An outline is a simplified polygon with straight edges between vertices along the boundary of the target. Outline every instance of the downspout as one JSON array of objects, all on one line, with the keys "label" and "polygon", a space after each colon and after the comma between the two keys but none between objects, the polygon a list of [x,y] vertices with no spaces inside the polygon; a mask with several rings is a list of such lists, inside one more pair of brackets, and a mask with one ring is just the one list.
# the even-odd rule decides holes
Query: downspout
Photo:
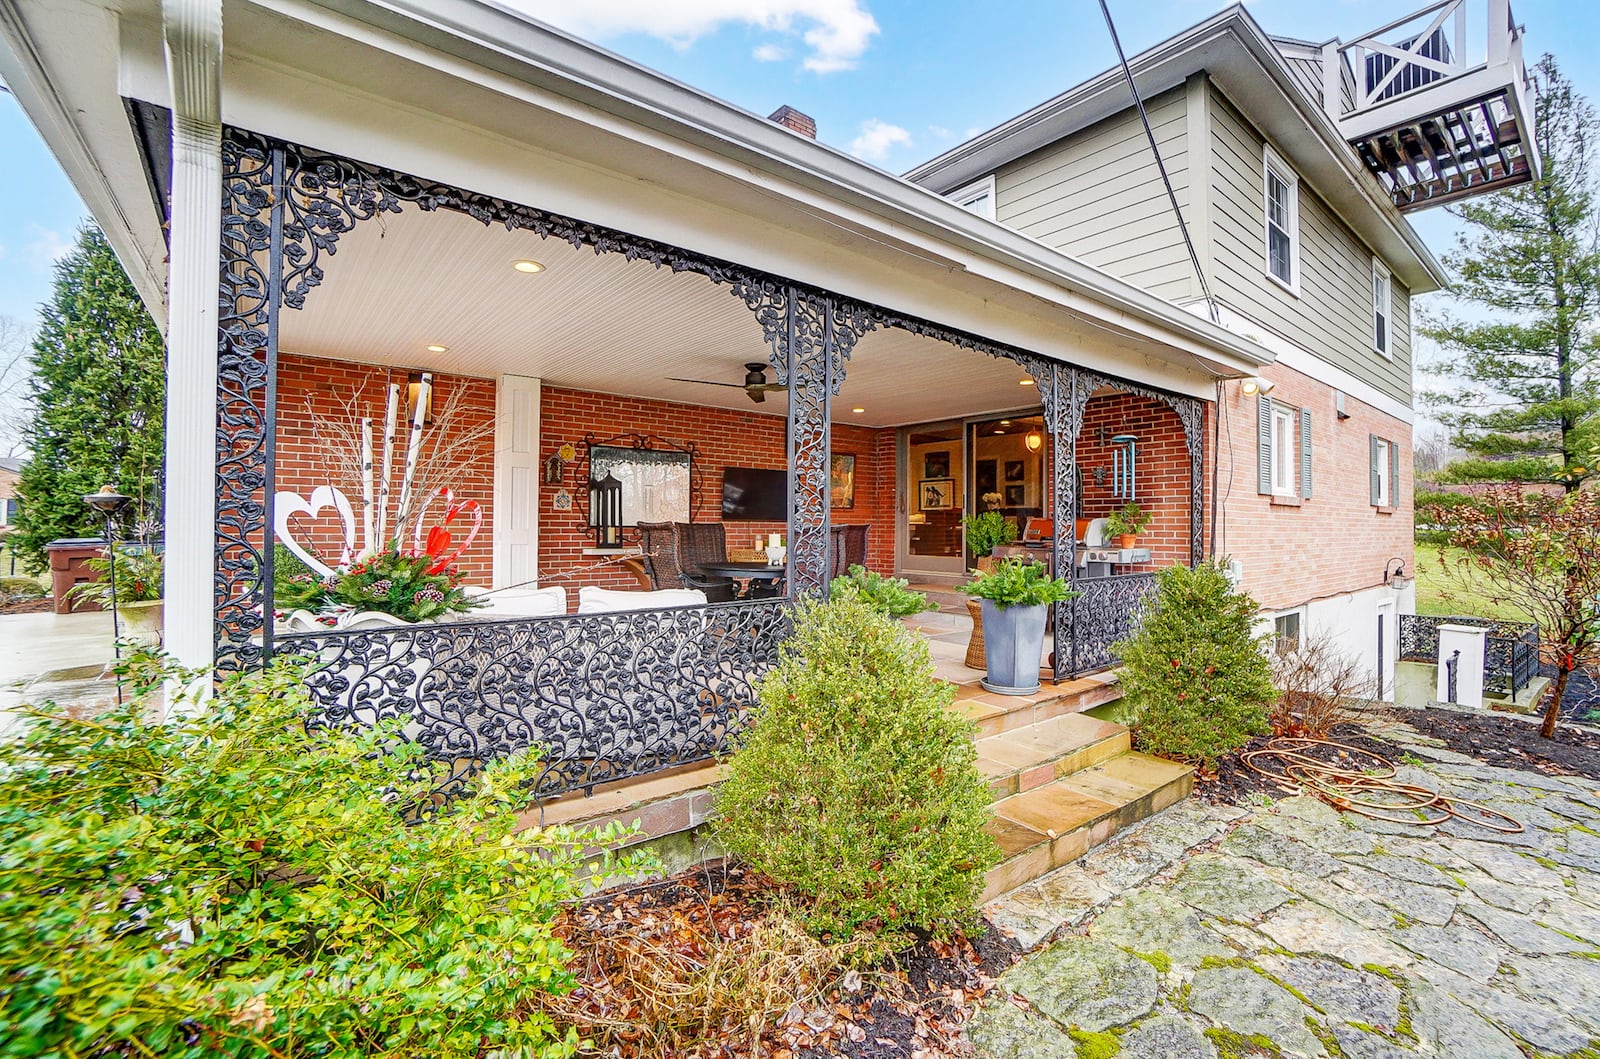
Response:
[{"label": "downspout", "polygon": [[216,550],[217,352],[222,179],[220,114],[222,39],[222,0],[162,0],[162,22],[172,109],[172,170],[168,306],[166,422],[166,478],[165,649],[183,666],[210,671],[214,663],[214,607]]}]

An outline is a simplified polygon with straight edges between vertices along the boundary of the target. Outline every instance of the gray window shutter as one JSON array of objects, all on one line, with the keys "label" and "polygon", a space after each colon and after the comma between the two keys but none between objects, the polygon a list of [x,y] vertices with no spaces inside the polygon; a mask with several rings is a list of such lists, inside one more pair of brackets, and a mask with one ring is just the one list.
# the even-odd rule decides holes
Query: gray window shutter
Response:
[{"label": "gray window shutter", "polygon": [[1398,459],[1398,446],[1391,440],[1389,446],[1389,504],[1391,508],[1399,508]]},{"label": "gray window shutter", "polygon": [[1374,506],[1378,505],[1380,501],[1380,477],[1378,447],[1379,438],[1373,434],[1369,434],[1369,458],[1370,504]]},{"label": "gray window shutter", "polygon": [[1272,494],[1271,459],[1272,413],[1272,399],[1264,394],[1258,396],[1258,493],[1268,495]]},{"label": "gray window shutter", "polygon": [[1311,499],[1313,494],[1312,447],[1312,417],[1310,409],[1301,407],[1299,419],[1301,495],[1303,499]]}]

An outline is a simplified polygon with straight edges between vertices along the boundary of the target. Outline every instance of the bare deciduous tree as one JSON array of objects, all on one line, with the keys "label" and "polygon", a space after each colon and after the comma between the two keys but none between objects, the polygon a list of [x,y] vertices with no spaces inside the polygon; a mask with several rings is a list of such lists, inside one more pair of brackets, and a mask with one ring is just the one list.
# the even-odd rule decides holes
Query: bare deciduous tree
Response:
[{"label": "bare deciduous tree", "polygon": [[0,315],[0,455],[13,456],[24,450],[31,368],[28,356],[32,335],[21,322],[12,317]]}]

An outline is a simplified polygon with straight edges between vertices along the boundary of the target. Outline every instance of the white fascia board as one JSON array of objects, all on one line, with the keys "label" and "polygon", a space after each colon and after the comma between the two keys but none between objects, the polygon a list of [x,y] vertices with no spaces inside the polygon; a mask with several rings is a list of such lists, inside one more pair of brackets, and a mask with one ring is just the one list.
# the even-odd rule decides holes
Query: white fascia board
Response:
[{"label": "white fascia board", "polygon": [[[1331,119],[1297,87],[1279,49],[1242,6],[1234,6],[1128,60],[1142,99],[1182,84],[1191,74],[1206,73],[1290,155],[1290,160],[1348,224],[1387,259],[1415,294],[1448,286],[1448,275],[1418,234],[1377,187]],[[1131,107],[1124,74],[1116,67],[905,173],[908,179],[943,192]]]},{"label": "white fascia board", "polygon": [[[1415,412],[1413,407],[1300,347],[1225,304],[1218,304],[1221,325],[1259,343],[1274,354],[1276,363],[1324,384],[1408,425],[1415,422]],[[1198,315],[1208,312],[1204,302],[1195,302],[1185,307]]]},{"label": "white fascia board", "polygon": [[[94,4],[24,5],[15,0],[0,0],[0,75],[98,223],[157,325],[165,327],[166,247],[159,216],[153,203],[127,118],[115,89],[120,50],[119,16]],[[52,75],[64,65],[63,52],[72,54],[71,77]]]},{"label": "white fascia board", "polygon": [[[1148,292],[963,209],[920,187],[650,70],[523,17],[475,0],[251,0],[254,6],[337,33],[502,92],[531,87],[588,108],[584,118],[614,117],[604,130],[685,156],[694,151],[727,174],[795,199],[797,187],[810,193],[805,208],[880,239],[913,243],[921,254],[949,259],[954,269],[993,276],[1022,290],[1038,286],[1042,296],[1090,318],[1232,367],[1246,367],[1269,359],[1262,350]],[[1064,303],[1051,289],[1079,296]]]}]

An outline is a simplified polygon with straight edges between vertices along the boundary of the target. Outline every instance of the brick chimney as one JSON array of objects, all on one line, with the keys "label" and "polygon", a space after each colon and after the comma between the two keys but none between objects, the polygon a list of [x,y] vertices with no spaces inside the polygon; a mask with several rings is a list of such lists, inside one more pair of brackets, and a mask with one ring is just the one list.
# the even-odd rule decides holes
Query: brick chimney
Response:
[{"label": "brick chimney", "polygon": [[783,105],[769,116],[769,120],[773,121],[811,139],[816,140],[816,124],[813,118],[787,105]]}]

